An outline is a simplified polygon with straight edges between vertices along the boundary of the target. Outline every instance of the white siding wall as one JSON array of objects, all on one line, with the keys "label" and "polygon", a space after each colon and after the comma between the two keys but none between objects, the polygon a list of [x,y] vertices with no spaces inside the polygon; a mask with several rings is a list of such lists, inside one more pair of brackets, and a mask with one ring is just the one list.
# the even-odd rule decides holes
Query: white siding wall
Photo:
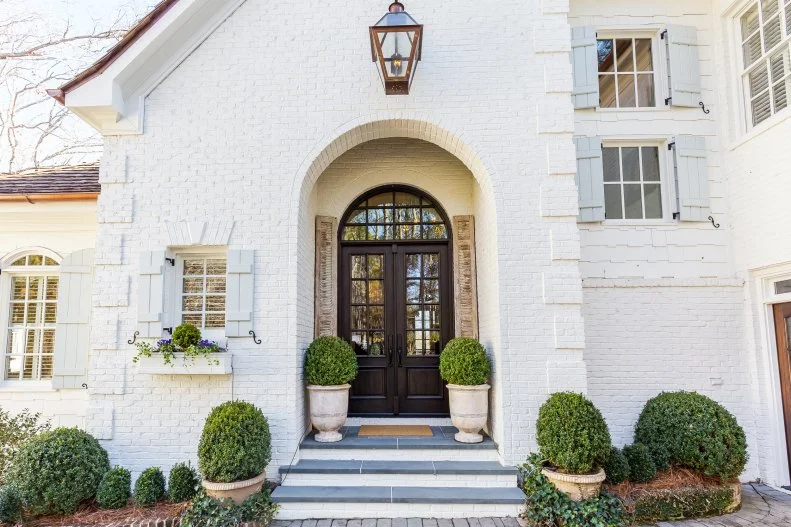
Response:
[{"label": "white siding wall", "polygon": [[[43,201],[32,204],[24,202],[0,202],[0,260],[17,251],[26,249],[43,248],[53,251],[62,257],[74,251],[94,246],[97,231],[96,214],[96,202],[92,200],[80,201]],[[18,412],[26,408],[52,419],[53,426],[84,426],[89,392],[83,389],[73,390],[69,389],[55,390],[48,388],[20,389],[0,383],[0,407],[12,412]],[[8,309],[8,298],[1,298],[0,309]]]}]

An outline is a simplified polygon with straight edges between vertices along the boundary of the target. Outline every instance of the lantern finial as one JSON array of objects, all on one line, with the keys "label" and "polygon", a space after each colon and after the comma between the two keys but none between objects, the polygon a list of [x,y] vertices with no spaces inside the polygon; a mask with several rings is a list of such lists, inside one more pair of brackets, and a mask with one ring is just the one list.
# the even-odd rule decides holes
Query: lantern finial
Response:
[{"label": "lantern finial", "polygon": [[404,11],[404,6],[401,2],[397,1],[395,1],[389,6],[389,10],[387,10],[391,13],[400,13]]}]

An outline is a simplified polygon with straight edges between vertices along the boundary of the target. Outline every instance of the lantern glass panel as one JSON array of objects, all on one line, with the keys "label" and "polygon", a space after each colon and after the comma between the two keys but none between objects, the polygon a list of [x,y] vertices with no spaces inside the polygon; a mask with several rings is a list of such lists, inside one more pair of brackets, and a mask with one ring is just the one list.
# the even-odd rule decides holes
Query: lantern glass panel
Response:
[{"label": "lantern glass panel", "polygon": [[390,31],[377,34],[382,51],[382,56],[385,63],[385,72],[386,77],[396,79],[407,79],[410,70],[413,47],[416,43],[416,35],[415,31]]}]

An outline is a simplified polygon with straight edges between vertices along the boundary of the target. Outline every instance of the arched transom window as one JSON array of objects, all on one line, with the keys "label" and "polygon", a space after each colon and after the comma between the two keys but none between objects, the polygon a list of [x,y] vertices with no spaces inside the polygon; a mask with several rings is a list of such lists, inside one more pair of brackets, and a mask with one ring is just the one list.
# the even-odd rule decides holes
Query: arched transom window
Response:
[{"label": "arched transom window", "polygon": [[52,378],[52,372],[58,297],[59,269],[58,262],[48,256],[40,254],[27,254],[14,260],[3,270],[3,274],[9,276],[10,288],[8,301],[7,308],[6,325],[4,338],[0,338],[0,344],[4,343],[3,379],[8,380],[38,380]]},{"label": "arched transom window", "polygon": [[404,190],[394,189],[368,196],[361,200],[347,217],[341,235],[344,241],[448,240],[448,230],[442,215],[431,199],[424,195]]}]

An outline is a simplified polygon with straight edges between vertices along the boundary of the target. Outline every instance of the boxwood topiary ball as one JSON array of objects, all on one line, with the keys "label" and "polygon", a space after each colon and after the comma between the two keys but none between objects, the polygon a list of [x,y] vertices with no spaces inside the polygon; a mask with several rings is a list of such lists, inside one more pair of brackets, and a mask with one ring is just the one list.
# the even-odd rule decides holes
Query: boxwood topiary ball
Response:
[{"label": "boxwood topiary ball", "polygon": [[574,474],[587,474],[604,465],[612,448],[611,439],[606,422],[597,408],[584,395],[567,392],[560,392],[552,395],[540,408],[537,424],[537,441],[540,448],[541,455],[553,465],[562,471]]},{"label": "boxwood topiary ball", "polygon": [[185,463],[178,463],[172,467],[168,480],[168,493],[170,500],[174,503],[179,503],[187,501],[193,498],[197,490],[199,482],[197,473],[193,468]]},{"label": "boxwood topiary ball", "polygon": [[195,346],[199,344],[201,340],[201,333],[199,329],[193,325],[188,323],[180,324],[173,332],[172,337],[172,343],[181,348],[187,348],[191,346]]},{"label": "boxwood topiary ball", "polygon": [[101,479],[110,468],[108,455],[95,438],[83,431],[76,428],[57,428],[51,431],[44,432],[32,438],[21,447],[14,459],[9,476],[9,483],[16,487],[28,513],[35,516],[51,513],[62,514],[72,514],[81,502],[95,497]]},{"label": "boxwood topiary ball", "polygon": [[354,350],[347,342],[337,337],[328,336],[317,338],[311,343],[306,352],[304,369],[307,385],[330,386],[343,385],[350,382],[356,377],[358,368],[357,360]]},{"label": "boxwood topiary ball", "polygon": [[22,519],[22,505],[19,493],[15,487],[8,485],[0,488],[0,525],[5,523],[14,525]]},{"label": "boxwood topiary ball", "polygon": [[260,410],[250,403],[242,401],[229,401],[214,408],[207,418],[203,430],[198,449],[199,470],[207,481],[227,483],[253,478],[263,472],[271,458],[271,439],[267,419]]},{"label": "boxwood topiary ball", "polygon": [[650,450],[644,444],[636,443],[625,447],[623,451],[630,467],[629,478],[632,482],[638,483],[642,483],[650,481],[656,476],[656,467],[651,456]]},{"label": "boxwood topiary ball", "polygon": [[165,479],[163,474],[159,467],[151,467],[144,470],[140,475],[135,483],[134,494],[135,504],[142,506],[151,506],[163,499],[166,493]]},{"label": "boxwood topiary ball", "polygon": [[748,457],[745,433],[732,414],[715,401],[697,392],[664,392],[648,401],[639,418],[635,428],[635,441],[645,444],[650,450],[657,466],[678,466],[700,471],[705,474],[723,479],[735,478],[743,472]]},{"label": "boxwood topiary ball", "polygon": [[603,467],[607,477],[607,482],[614,484],[619,484],[627,480],[630,474],[630,466],[628,461],[622,450],[615,447],[613,447],[607,460]]},{"label": "boxwood topiary ball", "polygon": [[99,486],[96,499],[100,507],[106,509],[116,509],[124,507],[128,502],[131,492],[131,474],[127,469],[120,467],[116,467],[106,473],[102,479]]},{"label": "boxwood topiary ball", "polygon": [[483,346],[477,340],[469,338],[455,338],[448,342],[440,356],[440,374],[443,379],[450,384],[469,386],[475,386],[485,384],[490,374],[490,361]]}]

